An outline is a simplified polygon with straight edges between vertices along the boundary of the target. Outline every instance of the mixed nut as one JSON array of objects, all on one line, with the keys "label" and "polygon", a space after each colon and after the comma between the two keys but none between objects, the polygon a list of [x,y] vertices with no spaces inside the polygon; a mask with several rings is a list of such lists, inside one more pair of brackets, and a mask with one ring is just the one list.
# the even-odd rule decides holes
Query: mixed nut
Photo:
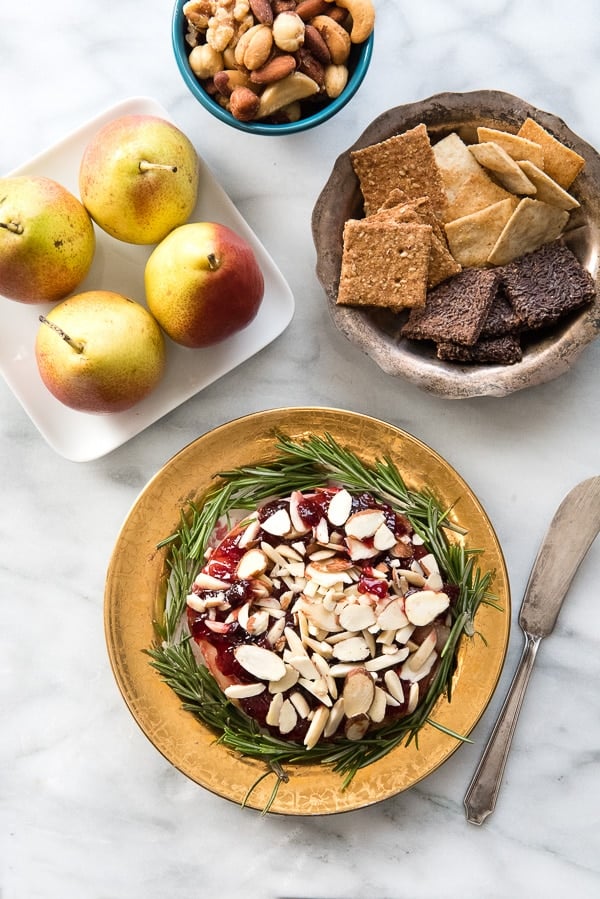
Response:
[{"label": "mixed nut", "polygon": [[246,122],[257,120],[270,123],[296,122],[314,109],[316,103],[326,104],[340,95],[346,86],[349,75],[349,63],[352,47],[363,43],[373,31],[375,15],[372,0],[232,0],[188,0],[182,8],[187,24],[186,40],[191,49],[188,58],[190,67],[206,91],[238,120]]},{"label": "mixed nut", "polygon": [[369,730],[397,717],[409,715],[417,708],[439,664],[440,653],[448,636],[454,587],[445,584],[435,558],[406,519],[368,494],[354,495],[338,486],[306,494],[295,491],[288,498],[268,503],[230,530],[212,550],[187,599],[187,625],[206,662],[227,696],[274,734],[314,747],[319,740],[341,735],[351,740],[361,740]]}]

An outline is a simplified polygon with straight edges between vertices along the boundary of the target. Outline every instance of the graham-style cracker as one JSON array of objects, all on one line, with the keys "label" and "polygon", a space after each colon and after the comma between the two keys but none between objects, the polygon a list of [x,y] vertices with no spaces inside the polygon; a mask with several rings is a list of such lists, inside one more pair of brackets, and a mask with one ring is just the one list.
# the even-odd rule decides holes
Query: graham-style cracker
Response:
[{"label": "graham-style cracker", "polygon": [[518,131],[518,135],[539,144],[543,148],[544,158],[544,172],[565,189],[568,189],[585,164],[585,160],[577,153],[563,144],[531,118],[527,118]]},{"label": "graham-style cracker", "polygon": [[420,224],[399,224],[382,221],[353,220],[346,221],[344,229],[342,261],[337,303],[341,305],[389,308],[395,311],[425,305],[432,231],[431,226]]},{"label": "graham-style cracker", "polygon": [[411,200],[425,195],[429,196],[436,214],[442,220],[445,212],[445,195],[441,178],[435,161],[426,126],[421,124],[412,129],[381,142],[352,152],[351,161],[359,182],[364,200],[365,211],[367,215],[378,210],[386,200],[391,190],[395,188],[401,188]]}]

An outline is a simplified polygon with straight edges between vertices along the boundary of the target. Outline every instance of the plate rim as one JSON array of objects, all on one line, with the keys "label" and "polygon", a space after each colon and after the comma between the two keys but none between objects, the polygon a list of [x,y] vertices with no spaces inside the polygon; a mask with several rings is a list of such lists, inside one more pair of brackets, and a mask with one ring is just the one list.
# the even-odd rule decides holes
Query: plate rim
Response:
[{"label": "plate rim", "polygon": [[[482,505],[461,475],[437,452],[405,430],[367,415],[325,406],[299,406],[264,410],[227,421],[204,433],[175,453],[149,480],[132,505],[123,522],[115,543],[106,575],[104,599],[104,625],[106,645],[112,671],[120,693],[134,719],[147,738],[169,763],[197,784],[225,799],[241,804],[239,784],[220,784],[199,774],[183,745],[190,742],[192,728],[196,740],[214,741],[215,737],[191,713],[182,711],[180,701],[144,658],[145,670],[133,659],[137,670],[132,677],[130,645],[126,659],[119,655],[124,631],[126,640],[135,639],[135,626],[119,612],[119,589],[124,586],[123,555],[127,546],[127,569],[132,565],[132,533],[138,515],[155,505],[162,489],[169,494],[168,501],[162,496],[160,506],[170,505],[175,526],[177,517],[172,487],[164,489],[164,481],[209,444],[217,444],[222,435],[231,439],[232,432],[270,427],[269,438],[282,420],[288,422],[280,428],[287,433],[291,422],[304,422],[304,432],[312,431],[310,420],[327,421],[334,431],[337,423],[350,420],[358,427],[376,427],[388,435],[390,440],[400,440],[415,448],[449,477],[452,482],[466,492],[462,497],[476,512],[492,543],[497,582],[501,587],[503,609],[499,619],[494,619],[499,629],[500,646],[493,648],[493,672],[489,669],[485,697],[470,716],[467,737],[482,716],[496,689],[506,658],[510,633],[511,611],[510,585],[503,552],[493,526]],[[365,807],[403,792],[433,772],[459,748],[460,742],[449,738],[431,726],[427,726],[425,743],[432,742],[437,752],[441,747],[442,757],[432,766],[418,766],[415,778],[408,785],[388,787],[383,795],[373,795],[368,786],[378,761],[360,773],[347,791],[341,793],[339,776],[328,771],[329,780],[323,788],[329,797],[321,802],[309,801],[298,784],[318,766],[290,766],[297,795],[288,793],[281,803],[275,802],[271,813],[287,815],[318,815],[339,813]],[[255,780],[264,769],[252,759],[234,759],[235,753],[221,745],[218,750],[228,757],[227,764],[235,769],[235,777]],[[138,561],[155,567],[150,582],[158,591],[163,581],[165,553],[149,552],[152,542],[146,541]],[[459,666],[458,685],[465,665],[469,665],[477,647],[470,643],[465,645]],[[173,743],[164,730],[174,722],[180,722],[187,732]],[[249,808],[261,809],[266,801],[259,792],[246,803]],[[143,709],[146,688],[155,695],[151,711]],[[189,484],[182,484],[183,490],[178,496],[179,504],[191,499]],[[146,634],[154,605],[149,609],[146,602]],[[454,710],[443,700],[440,705],[451,715]],[[391,752],[391,760],[405,747],[401,746]],[[167,714],[168,723],[160,719],[160,709]],[[139,654],[151,644],[136,647]],[[314,432],[325,433],[322,423]],[[481,607],[479,613],[489,614],[489,609]],[[140,670],[142,683],[135,682]],[[425,756],[417,756],[417,761],[422,762]]]}]

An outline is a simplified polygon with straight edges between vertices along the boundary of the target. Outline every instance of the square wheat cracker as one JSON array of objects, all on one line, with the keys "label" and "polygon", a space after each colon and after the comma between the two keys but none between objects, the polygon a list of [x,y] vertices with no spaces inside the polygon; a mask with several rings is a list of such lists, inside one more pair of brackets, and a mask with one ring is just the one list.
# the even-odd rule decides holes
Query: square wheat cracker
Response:
[{"label": "square wheat cracker", "polygon": [[479,211],[447,223],[445,227],[450,250],[454,258],[464,267],[478,267],[485,266],[499,236],[518,204],[518,197],[509,197]]},{"label": "square wheat cracker", "polygon": [[564,145],[531,118],[527,118],[519,130],[518,135],[526,138],[537,143],[542,147],[544,154],[544,171],[564,189],[568,189],[585,164],[585,160],[577,153]]},{"label": "square wheat cracker", "polygon": [[432,229],[429,266],[427,286],[431,288],[460,271],[462,266],[457,262],[449,251],[445,236],[436,218],[428,198],[422,198],[423,202],[419,200],[400,204],[382,209],[362,220],[366,222],[380,221],[378,222],[411,223],[430,225]]},{"label": "square wheat cracker", "polygon": [[529,253],[554,240],[561,234],[569,216],[569,212],[525,196],[519,203],[500,235],[487,261],[494,265],[504,265],[525,254]]},{"label": "square wheat cracker", "polygon": [[525,160],[529,160],[539,168],[544,168],[544,155],[542,147],[537,143],[512,133],[485,127],[477,127],[478,142],[482,143],[492,141],[501,146],[510,157],[516,161]]},{"label": "square wheat cracker", "polygon": [[344,226],[342,261],[337,301],[339,305],[382,307],[397,311],[404,308],[418,307],[425,305],[432,229],[429,225],[417,224],[398,224],[349,219]]},{"label": "square wheat cracker", "polygon": [[364,200],[365,212],[369,214],[379,209],[393,188],[400,188],[412,199],[426,195],[429,196],[437,216],[442,220],[445,210],[445,194],[441,178],[435,161],[426,126],[421,124],[410,130],[373,145],[351,152],[351,162],[358,179]]}]

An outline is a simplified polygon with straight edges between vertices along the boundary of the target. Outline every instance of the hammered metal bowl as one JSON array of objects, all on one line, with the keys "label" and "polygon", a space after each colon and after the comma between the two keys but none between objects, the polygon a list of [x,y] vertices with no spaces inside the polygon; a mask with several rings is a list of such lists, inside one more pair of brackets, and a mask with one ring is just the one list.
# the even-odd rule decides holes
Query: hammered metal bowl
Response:
[{"label": "hammered metal bowl", "polygon": [[435,355],[435,349],[424,341],[409,341],[399,336],[399,328],[404,319],[386,310],[367,310],[336,305],[342,254],[342,237],[345,220],[363,217],[362,195],[350,158],[351,151],[376,143],[423,123],[427,126],[432,144],[456,130],[467,144],[477,141],[477,127],[484,126],[515,132],[529,115],[558,139],[584,157],[587,164],[570,189],[582,205],[571,213],[565,240],[599,287],[600,215],[600,157],[596,151],[570,130],[562,120],[512,95],[494,91],[479,91],[468,93],[442,93],[422,101],[393,108],[378,116],[351,147],[339,156],[313,210],[312,231],[317,254],[317,275],[324,289],[333,323],[346,337],[370,356],[386,373],[404,378],[430,393],[453,399],[487,395],[501,396],[552,380],[569,370],[585,348],[600,332],[600,299],[565,319],[562,323],[525,345],[522,361],[513,365],[464,365],[439,361]]}]

